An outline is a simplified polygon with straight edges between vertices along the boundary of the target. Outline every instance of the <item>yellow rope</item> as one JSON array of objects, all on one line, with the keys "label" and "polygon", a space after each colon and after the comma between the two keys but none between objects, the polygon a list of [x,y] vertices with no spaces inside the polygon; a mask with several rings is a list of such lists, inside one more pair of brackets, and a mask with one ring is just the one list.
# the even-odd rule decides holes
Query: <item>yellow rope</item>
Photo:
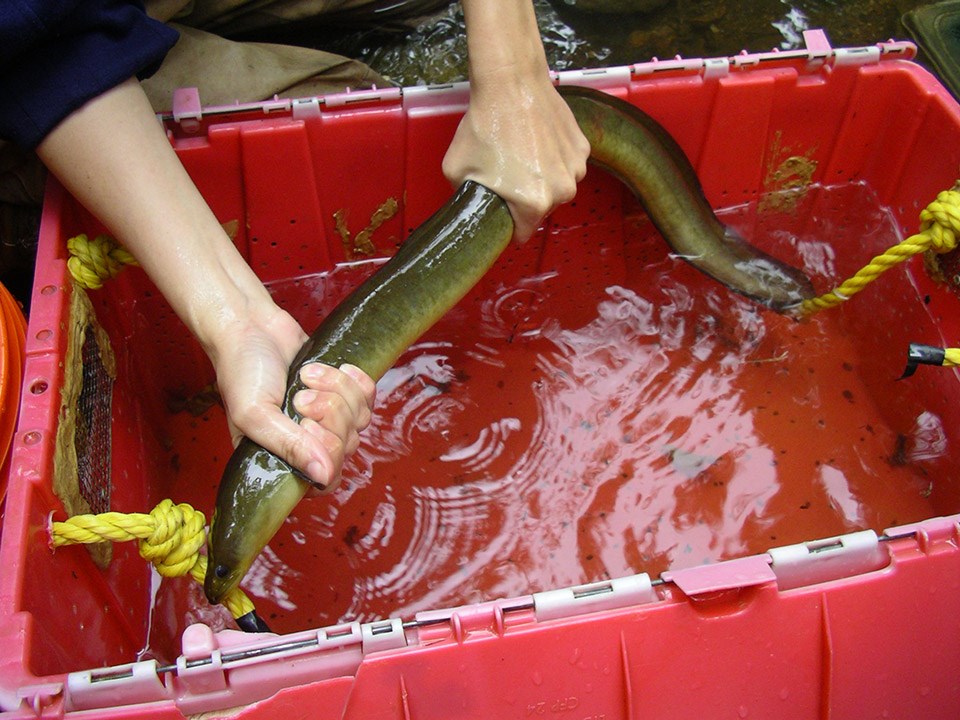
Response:
[{"label": "yellow rope", "polygon": [[[62,522],[52,522],[50,530],[52,547],[74,544],[90,544],[108,540],[115,542],[139,540],[139,550],[142,557],[151,562],[163,577],[178,577],[189,573],[196,581],[203,583],[208,559],[199,553],[205,542],[205,519],[203,514],[184,502],[178,505],[165,498],[150,514],[109,512],[93,515],[76,515]],[[254,611],[254,604],[238,587],[222,601],[235,619]]]},{"label": "yellow rope", "polygon": [[107,235],[99,235],[91,241],[86,234],[81,234],[67,240],[67,249],[71,256],[67,262],[68,269],[76,282],[86,289],[99,289],[105,280],[115,277],[126,265],[137,265],[135,258],[114,240]]},{"label": "yellow rope", "polygon": [[955,249],[960,231],[960,192],[953,189],[939,193],[937,199],[920,212],[920,227],[919,232],[874,258],[863,268],[832,291],[818,297],[804,301],[801,306],[800,314],[809,316],[823,309],[837,306],[859,292],[867,285],[888,269],[920,253],[931,250],[937,253],[944,253]]}]

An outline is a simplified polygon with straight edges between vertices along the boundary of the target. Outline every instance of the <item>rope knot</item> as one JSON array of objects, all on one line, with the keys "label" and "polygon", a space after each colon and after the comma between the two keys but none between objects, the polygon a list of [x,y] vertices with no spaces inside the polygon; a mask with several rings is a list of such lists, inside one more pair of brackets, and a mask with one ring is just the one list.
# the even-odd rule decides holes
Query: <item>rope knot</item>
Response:
[{"label": "rope knot", "polygon": [[135,258],[114,240],[106,235],[99,235],[91,241],[86,234],[81,234],[67,240],[67,249],[71,256],[67,263],[70,273],[80,285],[88,289],[99,289],[105,280],[115,277],[126,265],[137,265]]},{"label": "rope knot", "polygon": [[[799,314],[807,316],[826,308],[835,307],[859,292],[881,274],[892,267],[928,250],[943,254],[955,249],[960,235],[960,189],[951,189],[939,193],[937,198],[921,211],[919,231],[875,257],[855,274],[847,279],[836,288],[820,296],[804,300],[800,306]],[[959,182],[954,188],[960,188]]]},{"label": "rope knot", "polygon": [[176,577],[189,573],[196,563],[205,541],[205,516],[187,503],[175,504],[166,498],[149,513],[155,527],[149,536],[141,539],[139,544],[140,554],[154,565],[163,577]]},{"label": "rope knot", "polygon": [[[137,539],[141,556],[152,563],[163,577],[175,577],[190,574],[198,583],[203,583],[207,565],[207,557],[199,552],[205,543],[205,516],[187,503],[176,504],[165,498],[149,514],[109,512],[95,515],[77,515],[62,521],[51,522],[49,530],[52,547],[83,543],[95,543],[107,540],[119,542]],[[240,588],[234,588],[222,602],[245,631],[262,631],[267,627],[256,614],[253,603]]]},{"label": "rope knot", "polygon": [[945,253],[951,251],[957,247],[957,238],[960,233],[960,192],[953,190],[940,192],[935,200],[920,212],[920,232],[929,238],[930,249],[938,253]]}]

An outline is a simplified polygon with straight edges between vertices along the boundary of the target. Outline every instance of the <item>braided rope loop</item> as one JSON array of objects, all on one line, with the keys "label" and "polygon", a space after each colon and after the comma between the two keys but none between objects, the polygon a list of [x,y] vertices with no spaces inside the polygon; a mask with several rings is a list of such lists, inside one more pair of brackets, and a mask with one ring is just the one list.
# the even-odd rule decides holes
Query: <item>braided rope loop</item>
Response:
[{"label": "braided rope loop", "polygon": [[154,521],[154,531],[147,537],[140,539],[139,548],[141,556],[154,564],[160,574],[165,577],[177,577],[188,573],[197,562],[200,550],[205,542],[205,520],[204,515],[187,504],[174,505],[171,500],[165,499],[149,515]]},{"label": "braided rope loop", "polygon": [[71,256],[67,262],[68,269],[76,282],[86,289],[100,289],[104,281],[114,277],[127,265],[137,265],[135,258],[124,248],[107,235],[99,235],[91,241],[86,234],[80,234],[67,240],[67,249]]},{"label": "braided rope loop", "polygon": [[929,250],[938,253],[946,253],[957,248],[957,238],[960,234],[960,191],[948,190],[938,194],[937,198],[921,211],[919,232],[873,258],[868,264],[833,290],[818,297],[803,301],[800,310],[801,314],[808,316],[823,309],[837,306],[859,292],[888,269],[916,255]]},{"label": "braided rope loop", "polygon": [[[176,504],[165,498],[149,514],[108,512],[94,515],[78,515],[61,522],[52,522],[50,528],[51,544],[54,548],[72,544],[88,544],[106,541],[119,542],[137,540],[141,556],[152,563],[163,577],[177,577],[189,574],[201,584],[206,574],[207,558],[199,553],[205,543],[205,516],[187,503]],[[254,604],[243,591],[236,587],[222,602],[235,619],[254,611]]]}]

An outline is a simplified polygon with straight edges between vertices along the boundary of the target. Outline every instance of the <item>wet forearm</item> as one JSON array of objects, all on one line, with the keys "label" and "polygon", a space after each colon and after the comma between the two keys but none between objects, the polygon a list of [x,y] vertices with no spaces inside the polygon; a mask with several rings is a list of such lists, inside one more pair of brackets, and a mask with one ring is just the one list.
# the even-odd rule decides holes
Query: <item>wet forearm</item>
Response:
[{"label": "wet forearm", "polygon": [[71,114],[44,139],[37,153],[56,176],[131,251],[178,314],[209,351],[215,348],[217,332],[251,306],[273,302],[228,238],[181,165],[138,84],[130,81],[110,90]]},{"label": "wet forearm", "polygon": [[548,70],[534,10],[531,0],[460,0],[464,13],[467,37],[470,79],[474,86],[488,82],[521,81],[528,77],[547,74]]}]

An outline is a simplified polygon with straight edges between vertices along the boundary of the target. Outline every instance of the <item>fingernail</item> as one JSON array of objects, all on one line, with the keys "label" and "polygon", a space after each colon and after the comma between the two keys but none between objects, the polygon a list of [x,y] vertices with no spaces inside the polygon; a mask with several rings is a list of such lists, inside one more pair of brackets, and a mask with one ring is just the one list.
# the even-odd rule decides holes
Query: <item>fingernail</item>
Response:
[{"label": "fingernail", "polygon": [[366,375],[366,374],[361,368],[349,363],[344,363],[338,369],[343,372],[355,380]]},{"label": "fingernail", "polygon": [[322,490],[326,488],[326,475],[324,467],[322,463],[318,461],[311,461],[306,468],[306,473],[310,480]]},{"label": "fingernail", "polygon": [[298,391],[294,398],[294,405],[299,408],[308,406],[316,400],[318,396],[318,392],[311,389],[305,389]]},{"label": "fingernail", "polygon": [[328,371],[328,366],[318,363],[312,363],[302,367],[300,372],[301,378],[307,381],[312,381],[320,378]]}]

